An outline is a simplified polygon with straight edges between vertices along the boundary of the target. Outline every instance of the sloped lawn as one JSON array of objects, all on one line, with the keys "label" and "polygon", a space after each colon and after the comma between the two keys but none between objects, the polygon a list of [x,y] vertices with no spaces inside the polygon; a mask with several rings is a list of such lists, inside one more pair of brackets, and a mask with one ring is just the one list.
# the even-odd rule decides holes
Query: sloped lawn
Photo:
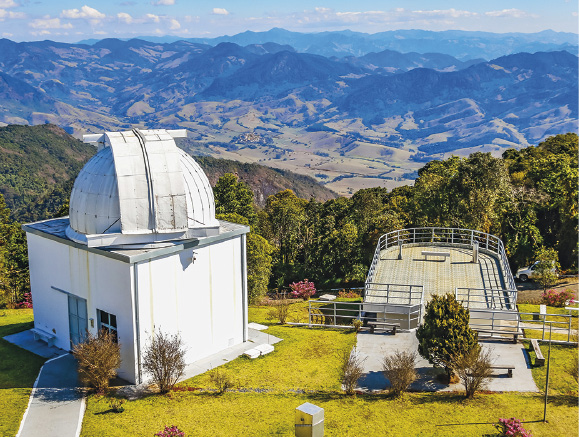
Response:
[{"label": "sloped lawn", "polygon": [[[275,345],[275,351],[255,360],[237,359],[221,367],[238,382],[237,388],[222,395],[216,393],[207,375],[201,375],[180,384],[181,389],[165,396],[153,395],[125,403],[124,413],[112,413],[105,397],[89,396],[82,431],[83,436],[107,435],[112,436],[136,435],[151,436],[168,425],[176,425],[189,436],[294,435],[294,409],[305,402],[311,402],[325,409],[325,428],[327,436],[387,435],[398,436],[467,436],[494,435],[493,424],[501,417],[515,417],[527,421],[542,420],[543,400],[542,394],[479,394],[474,400],[464,401],[461,393],[409,393],[400,399],[394,399],[389,394],[345,396],[340,389],[339,372],[340,357],[355,344],[355,334],[350,331],[311,329],[300,327],[279,326],[267,318],[269,307],[250,307],[250,321],[269,325],[267,332],[285,340]],[[535,436],[577,436],[577,387],[561,367],[576,356],[576,348],[556,347],[552,351],[551,390],[547,424],[537,422],[524,424]],[[307,303],[296,303],[292,311],[302,315]],[[532,371],[541,389],[541,377],[544,367]]]},{"label": "sloped lawn", "polygon": [[22,417],[27,406],[32,386],[45,359],[22,349],[7,342],[2,337],[32,328],[33,314],[31,309],[20,309],[16,310],[0,310],[0,436],[14,436],[18,430]]}]

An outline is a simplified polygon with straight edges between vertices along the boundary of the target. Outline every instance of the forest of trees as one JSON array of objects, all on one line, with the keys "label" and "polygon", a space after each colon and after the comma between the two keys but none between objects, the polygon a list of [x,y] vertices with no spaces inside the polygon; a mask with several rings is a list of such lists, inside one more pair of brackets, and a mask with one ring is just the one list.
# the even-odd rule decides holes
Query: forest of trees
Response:
[{"label": "forest of trees", "polygon": [[[528,265],[542,248],[555,248],[562,269],[577,272],[578,225],[578,139],[576,134],[571,133],[548,138],[538,146],[506,151],[501,158],[494,158],[488,153],[475,153],[466,158],[452,157],[442,161],[431,161],[420,170],[414,186],[403,186],[390,191],[384,188],[359,189],[351,198],[342,197],[323,202],[298,198],[290,189],[268,196],[265,207],[256,207],[251,189],[234,175],[226,174],[217,181],[214,189],[218,218],[250,225],[251,231],[247,241],[249,286],[252,299],[257,299],[270,288],[282,287],[305,278],[316,282],[318,288],[362,285],[364,281],[378,238],[385,233],[406,227],[441,226],[475,229],[499,236],[504,241],[512,270]],[[20,301],[28,288],[25,238],[18,224],[11,221],[8,209],[0,197],[0,285],[1,289],[0,306]]]}]

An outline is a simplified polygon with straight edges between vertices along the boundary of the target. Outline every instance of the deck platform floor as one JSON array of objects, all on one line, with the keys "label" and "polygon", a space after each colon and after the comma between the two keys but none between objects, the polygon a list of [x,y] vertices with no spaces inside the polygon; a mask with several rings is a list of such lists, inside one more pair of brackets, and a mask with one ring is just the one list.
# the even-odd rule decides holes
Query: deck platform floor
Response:
[{"label": "deck platform floor", "polygon": [[[472,250],[454,247],[425,245],[418,246],[403,246],[402,251],[402,260],[398,260],[398,247],[394,247],[381,251],[380,258],[375,270],[374,283],[391,284],[422,285],[424,289],[424,302],[428,302],[431,295],[439,295],[449,293],[454,293],[456,288],[499,289],[505,289],[503,276],[498,260],[493,256],[479,252],[478,263],[472,263]],[[424,250],[450,253],[450,257],[440,257],[428,256],[427,259],[420,253]]]}]

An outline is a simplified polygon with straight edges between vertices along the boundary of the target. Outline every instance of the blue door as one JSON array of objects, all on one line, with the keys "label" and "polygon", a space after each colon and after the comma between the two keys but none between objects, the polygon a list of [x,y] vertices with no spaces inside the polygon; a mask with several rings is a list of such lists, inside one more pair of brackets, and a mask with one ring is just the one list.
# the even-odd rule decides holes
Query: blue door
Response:
[{"label": "blue door", "polygon": [[85,340],[88,328],[87,307],[86,300],[72,295],[68,295],[69,324],[71,348],[75,345]]}]

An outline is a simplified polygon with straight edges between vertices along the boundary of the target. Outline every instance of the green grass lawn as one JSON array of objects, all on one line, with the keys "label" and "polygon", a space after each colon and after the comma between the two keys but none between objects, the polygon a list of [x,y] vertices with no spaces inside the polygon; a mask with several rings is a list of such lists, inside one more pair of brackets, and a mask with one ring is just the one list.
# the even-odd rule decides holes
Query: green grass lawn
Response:
[{"label": "green grass lawn", "polygon": [[0,436],[12,436],[16,434],[23,414],[27,406],[31,388],[45,359],[22,349],[7,342],[2,337],[32,328],[33,312],[29,309],[20,309],[16,310],[0,310],[0,396],[2,408],[0,408]]},{"label": "green grass lawn", "polygon": [[[206,389],[190,391],[177,391],[165,396],[153,395],[127,402],[123,413],[112,413],[105,397],[89,396],[82,431],[82,436],[153,435],[167,425],[177,425],[189,435],[259,436],[280,435],[291,436],[294,432],[294,409],[305,402],[311,402],[325,409],[325,427],[327,436],[391,435],[396,436],[470,436],[493,435],[495,422],[502,417],[515,417],[527,421],[542,420],[543,398],[541,394],[504,393],[480,394],[473,400],[465,401],[460,393],[409,393],[400,399],[394,399],[387,394],[347,396],[340,390],[339,367],[341,355],[355,344],[354,332],[278,325],[268,318],[269,307],[249,307],[249,320],[268,325],[268,332],[285,340],[276,344],[274,352],[254,360],[241,358],[222,366],[238,383],[236,390],[219,395],[209,389],[213,387],[206,374],[184,381],[180,386]],[[524,426],[536,436],[577,436],[577,385],[562,369],[576,357],[577,349],[557,345],[552,351],[551,395],[548,410],[548,423],[528,423]],[[303,317],[308,303],[296,302],[291,311],[295,317]],[[535,368],[533,374],[540,388],[544,386],[544,368]]]}]

